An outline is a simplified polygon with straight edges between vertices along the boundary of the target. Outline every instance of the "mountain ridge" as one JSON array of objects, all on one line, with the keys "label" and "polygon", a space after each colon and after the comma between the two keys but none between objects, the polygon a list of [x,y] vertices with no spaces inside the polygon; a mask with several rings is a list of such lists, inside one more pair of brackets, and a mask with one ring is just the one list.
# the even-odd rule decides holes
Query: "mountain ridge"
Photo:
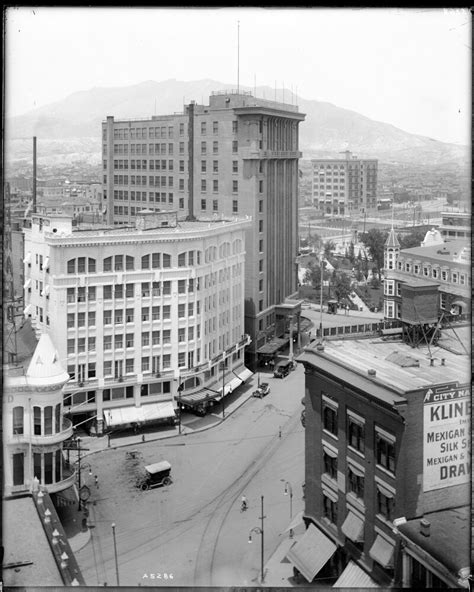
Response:
[{"label": "mountain ridge", "polygon": [[[176,112],[192,99],[205,104],[213,91],[233,89],[233,85],[207,79],[186,82],[173,79],[161,81],[147,80],[130,86],[100,87],[77,91],[60,100],[35,109],[25,114],[5,119],[7,137],[9,141],[30,138],[35,135],[44,139],[58,139],[66,142],[80,138],[95,137],[100,141],[101,122],[109,115],[129,119],[150,117],[154,114],[165,115]],[[300,111],[306,114],[305,121],[300,124],[300,146],[305,158],[310,157],[312,153],[324,151],[334,154],[348,149],[360,157],[371,157],[386,160],[424,164],[448,163],[467,160],[469,156],[469,147],[443,142],[424,136],[407,132],[391,124],[374,120],[355,111],[337,106],[327,101],[308,100],[298,97],[289,89],[273,89],[267,86],[256,87],[256,95],[251,87],[241,86],[240,91],[251,91],[256,97],[297,105]]]}]

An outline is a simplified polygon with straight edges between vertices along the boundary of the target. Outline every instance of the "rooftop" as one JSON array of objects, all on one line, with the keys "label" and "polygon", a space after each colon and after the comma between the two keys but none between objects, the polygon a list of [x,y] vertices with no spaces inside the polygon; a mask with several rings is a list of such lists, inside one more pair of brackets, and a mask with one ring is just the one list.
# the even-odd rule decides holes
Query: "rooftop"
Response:
[{"label": "rooftop", "polygon": [[[43,586],[65,586],[51,550],[50,545],[37,512],[33,499],[30,496],[3,500],[3,546],[5,550],[3,561],[3,582],[5,586],[27,586],[36,587],[39,583]],[[26,563],[18,566],[5,569],[7,564],[20,564]]]},{"label": "rooftop", "polygon": [[[326,341],[323,350],[318,350],[315,341],[313,347],[307,347],[298,358],[299,361],[310,363],[318,368],[337,375],[347,382],[391,404],[397,403],[397,396],[414,390],[428,387],[435,384],[442,384],[450,381],[464,384],[470,382],[470,356],[466,353],[460,354],[438,347],[419,347],[415,349],[402,342],[392,342],[384,341],[380,338],[366,338],[368,339]],[[419,361],[410,365],[400,365],[399,360],[405,360],[409,358]],[[435,364],[430,366],[430,350]],[[441,366],[441,359],[446,360]],[[369,374],[369,370],[376,372]]]},{"label": "rooftop", "polygon": [[[458,258],[464,249],[470,249],[469,241],[463,240],[455,240],[442,244],[435,244],[430,246],[409,248],[401,251],[400,255],[405,257],[409,256],[422,258],[424,259],[429,258],[438,261],[452,262]],[[467,264],[471,263],[468,259],[463,263]]]},{"label": "rooftop", "polygon": [[410,520],[398,526],[399,532],[419,546],[444,565],[456,575],[460,569],[467,568],[472,564],[469,552],[471,532],[469,507],[467,505],[462,507],[424,514],[423,518],[430,523],[430,536],[423,536],[420,531],[420,524],[421,518]]}]

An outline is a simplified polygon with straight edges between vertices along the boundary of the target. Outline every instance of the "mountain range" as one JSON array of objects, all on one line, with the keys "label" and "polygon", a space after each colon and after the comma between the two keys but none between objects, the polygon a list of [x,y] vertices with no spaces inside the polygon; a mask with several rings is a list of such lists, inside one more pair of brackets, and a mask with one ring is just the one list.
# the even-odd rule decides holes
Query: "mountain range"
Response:
[{"label": "mountain range", "polygon": [[[31,153],[31,138],[36,135],[49,152],[51,146],[65,155],[72,153],[77,154],[78,145],[82,145],[86,153],[95,153],[100,159],[100,144],[101,122],[109,115],[119,118],[141,118],[183,111],[184,104],[194,101],[207,104],[212,91],[232,89],[232,85],[210,80],[184,82],[172,79],[160,82],[149,81],[125,87],[107,88],[96,87],[89,90],[76,92],[63,99],[16,117],[6,118],[6,156],[11,159],[16,154],[21,158],[22,146]],[[307,114],[305,120],[300,126],[300,147],[304,158],[333,156],[344,150],[350,150],[358,156],[376,158],[382,161],[425,165],[464,164],[468,162],[470,152],[467,146],[441,142],[424,136],[409,133],[389,124],[373,120],[356,112],[342,108],[328,102],[302,99],[288,90],[260,86],[255,88],[240,87],[258,97],[298,105],[300,112]],[[8,154],[9,146],[12,152]]]}]

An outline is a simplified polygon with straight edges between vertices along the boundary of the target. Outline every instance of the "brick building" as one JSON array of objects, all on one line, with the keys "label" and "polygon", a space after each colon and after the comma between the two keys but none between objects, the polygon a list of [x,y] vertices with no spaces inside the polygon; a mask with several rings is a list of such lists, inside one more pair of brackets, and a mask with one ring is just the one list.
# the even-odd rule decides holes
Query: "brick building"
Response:
[{"label": "brick building", "polygon": [[[469,425],[470,419],[470,385],[469,358],[461,348],[455,353],[442,349],[432,358],[428,346],[414,349],[403,343],[368,339],[325,342],[306,349],[297,360],[305,365],[305,457],[306,475],[304,519],[309,531],[308,540],[314,547],[304,556],[289,557],[303,574],[316,575],[319,582],[332,585],[349,570],[354,578],[351,585],[356,587],[369,576],[376,583],[385,586],[409,585],[416,580],[418,561],[425,571],[425,583],[439,587],[457,587],[461,570],[469,566],[469,522],[467,508],[470,495]],[[445,538],[438,536],[441,526],[451,510],[459,517],[451,538],[457,539],[457,559],[450,553],[449,561],[442,560]],[[429,515],[433,534],[427,544],[420,546],[418,533],[420,520]],[[411,539],[411,549],[405,542]]]}]

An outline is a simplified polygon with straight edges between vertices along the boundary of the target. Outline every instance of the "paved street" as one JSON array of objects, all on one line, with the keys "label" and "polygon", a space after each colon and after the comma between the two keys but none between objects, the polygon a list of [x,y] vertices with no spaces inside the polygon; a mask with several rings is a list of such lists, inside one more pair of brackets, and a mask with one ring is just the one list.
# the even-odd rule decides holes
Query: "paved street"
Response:
[{"label": "paved street", "polygon": [[[285,481],[289,482],[293,490],[292,507],[293,516],[303,509],[301,486],[304,478],[304,431],[300,422],[301,402],[304,392],[304,371],[299,367],[283,380],[261,373],[261,380],[268,378],[272,392],[263,399],[250,398],[223,422],[207,430],[141,444],[135,447],[142,453],[141,465],[167,459],[172,465],[173,485],[142,492],[134,486],[134,461],[126,459],[126,448],[109,449],[89,457],[93,474],[99,475],[99,488],[92,487],[95,504],[90,504],[91,541],[75,555],[88,585],[116,585],[113,539],[111,524],[115,523],[120,585],[226,586],[237,585],[257,585],[260,572],[260,535],[254,532],[252,545],[248,544],[249,531],[254,527],[260,527],[260,495],[265,497],[265,564],[278,545],[289,534],[284,532],[290,521],[290,496],[284,496]],[[244,492],[250,506],[246,513],[240,513],[240,498]],[[247,385],[252,391],[257,382],[256,374]],[[206,417],[201,420],[204,424],[212,418]]]}]

